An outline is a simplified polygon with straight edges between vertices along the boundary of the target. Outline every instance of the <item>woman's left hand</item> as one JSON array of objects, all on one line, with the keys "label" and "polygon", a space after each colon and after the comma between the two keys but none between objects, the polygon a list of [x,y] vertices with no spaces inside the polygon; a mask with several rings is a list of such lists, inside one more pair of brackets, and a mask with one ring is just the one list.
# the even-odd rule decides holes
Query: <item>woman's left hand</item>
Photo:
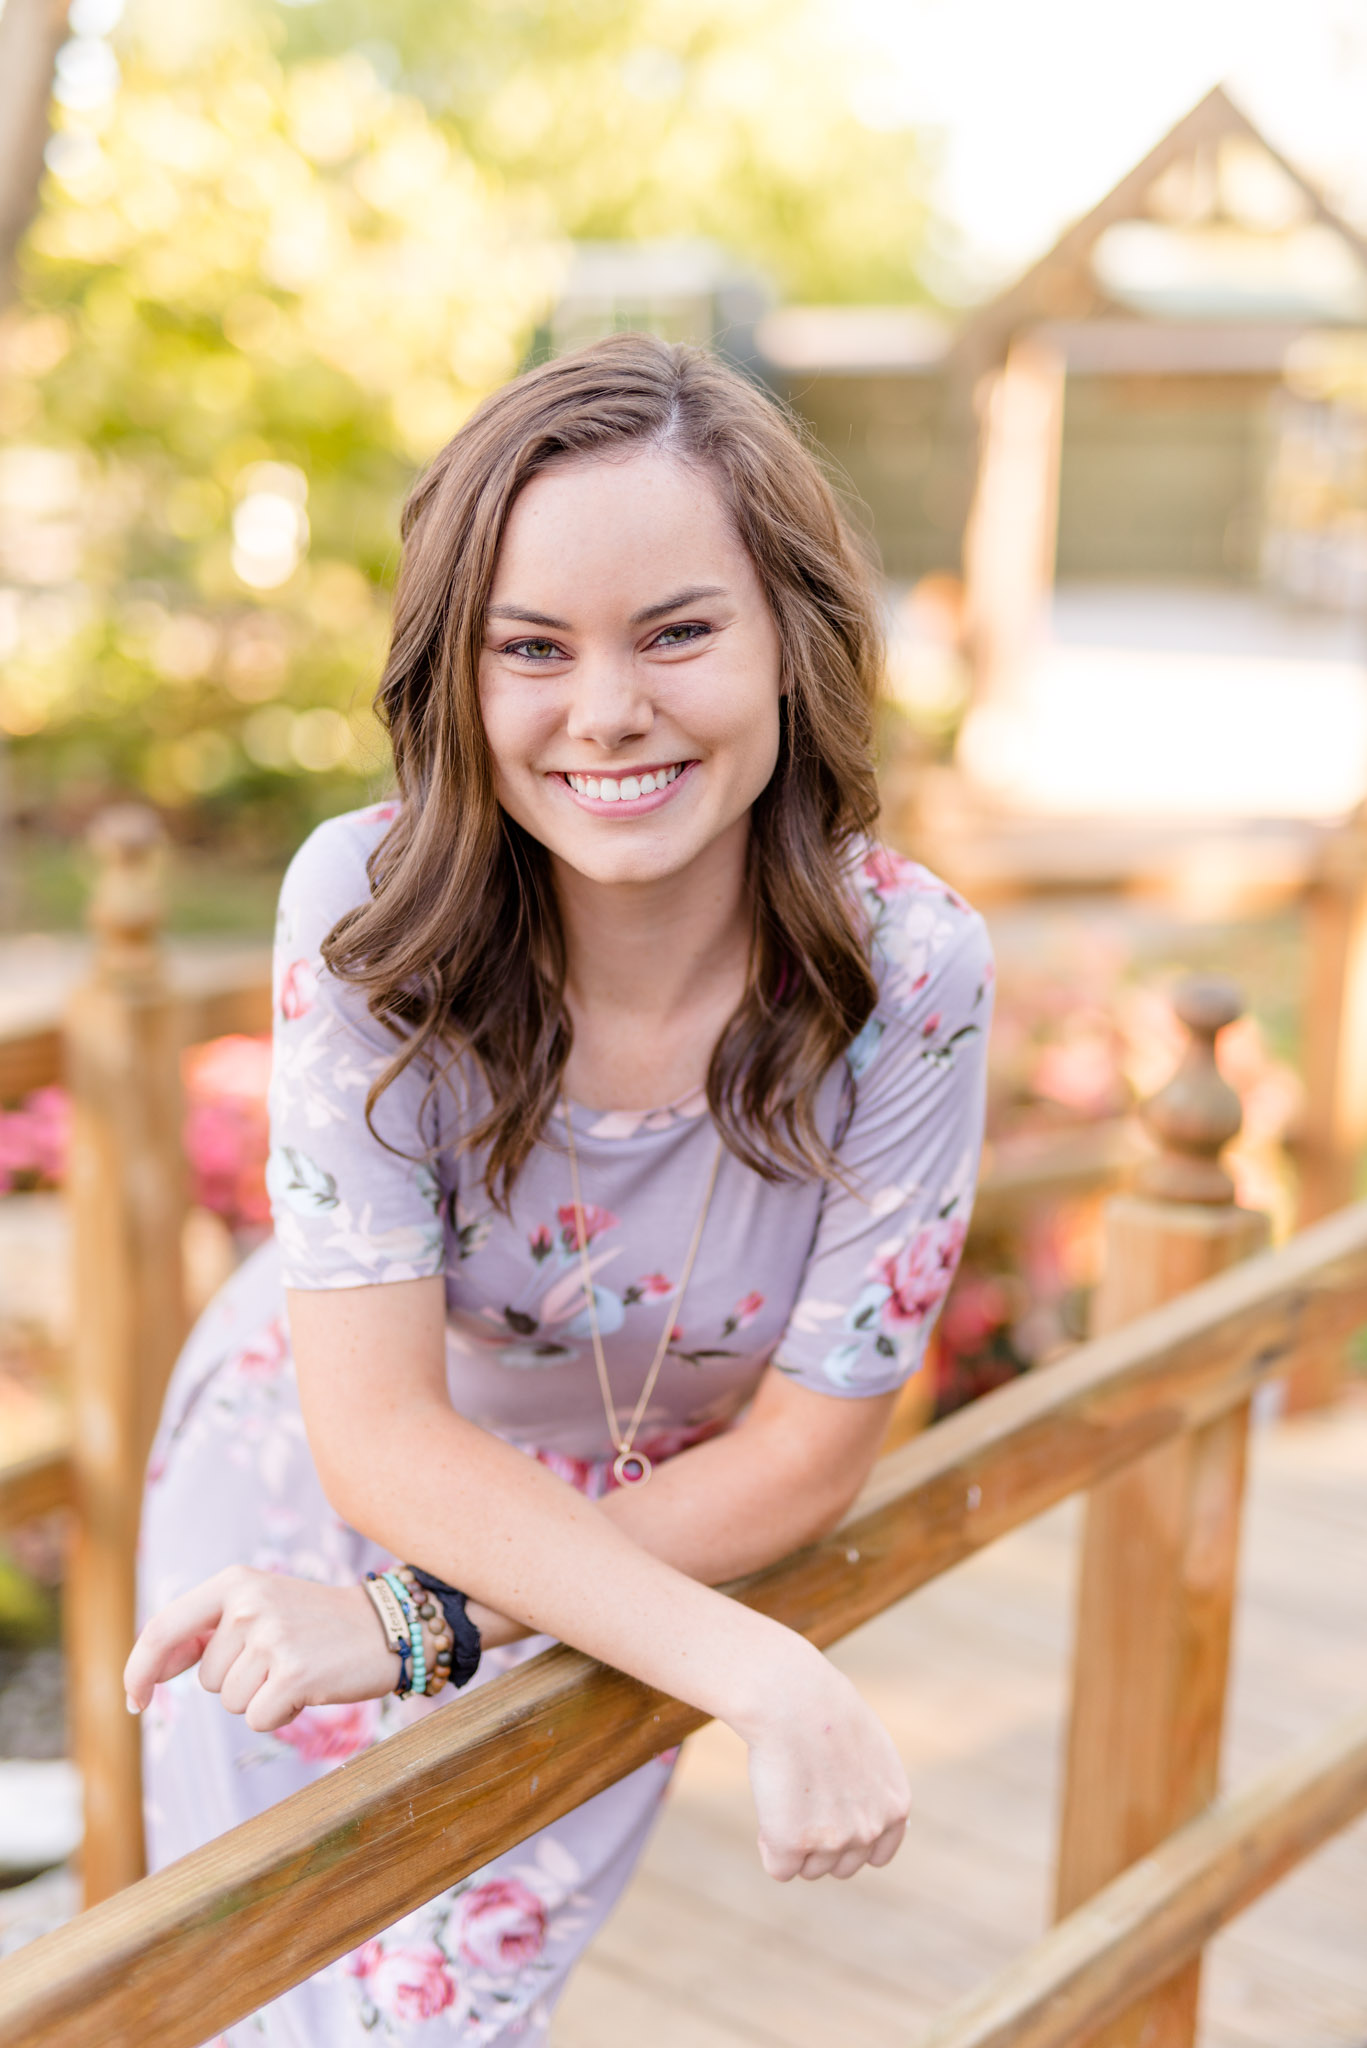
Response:
[{"label": "woman's left hand", "polygon": [[145,1624],[124,1670],[129,1711],[140,1712],[150,1703],[155,1686],[199,1663],[201,1684],[260,1733],[286,1726],[305,1706],[347,1703],[380,1697],[394,1688],[399,1678],[399,1658],[389,1647],[363,1585],[337,1587],[233,1565],[168,1604]]}]

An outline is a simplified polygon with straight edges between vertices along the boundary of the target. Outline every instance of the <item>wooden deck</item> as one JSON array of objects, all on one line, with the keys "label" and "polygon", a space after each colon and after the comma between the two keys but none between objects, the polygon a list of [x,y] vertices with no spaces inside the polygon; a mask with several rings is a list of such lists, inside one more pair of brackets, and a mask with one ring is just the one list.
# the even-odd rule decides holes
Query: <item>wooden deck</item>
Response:
[{"label": "wooden deck", "polygon": [[[1077,1503],[1069,1503],[869,1625],[836,1654],[896,1735],[911,1775],[914,1817],[906,1846],[890,1868],[841,1884],[775,1886],[757,1864],[740,1742],[713,1726],[690,1742],[662,1823],[626,1899],[598,1939],[560,2008],[551,2039],[562,2048],[908,2048],[935,2011],[990,1975],[1046,1926],[1072,1593]],[[1360,1393],[1337,1412],[1256,1432],[1225,1779],[1235,1784],[1367,1697],[1367,1397]],[[1202,2048],[1367,2048],[1367,1822],[1342,1836],[1226,1931],[1207,1953]]]}]

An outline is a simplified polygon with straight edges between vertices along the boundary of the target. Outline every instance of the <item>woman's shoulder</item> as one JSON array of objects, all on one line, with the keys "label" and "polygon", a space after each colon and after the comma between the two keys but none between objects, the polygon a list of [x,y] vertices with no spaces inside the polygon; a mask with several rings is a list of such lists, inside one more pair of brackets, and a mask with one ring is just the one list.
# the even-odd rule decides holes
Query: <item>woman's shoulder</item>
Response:
[{"label": "woman's shoulder", "polygon": [[287,868],[282,887],[282,902],[331,909],[335,918],[368,899],[370,892],[367,864],[398,813],[398,804],[390,800],[334,816],[320,823],[299,846]]},{"label": "woman's shoulder", "polygon": [[885,1019],[900,1017],[922,1022],[938,1008],[937,993],[950,983],[980,1003],[992,986],[994,964],[984,919],[959,893],[923,865],[875,842],[863,848],[854,870],[855,891],[869,921],[872,965],[879,988],[879,1011]]}]

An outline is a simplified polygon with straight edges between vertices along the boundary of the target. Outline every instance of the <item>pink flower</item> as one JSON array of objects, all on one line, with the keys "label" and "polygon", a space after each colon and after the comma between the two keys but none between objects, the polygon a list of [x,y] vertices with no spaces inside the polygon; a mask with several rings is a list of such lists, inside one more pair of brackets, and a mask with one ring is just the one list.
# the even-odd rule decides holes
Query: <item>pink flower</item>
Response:
[{"label": "pink flower", "polygon": [[0,1111],[0,1192],[9,1188],[15,1175],[28,1175],[46,1183],[60,1181],[65,1173],[70,1127],[70,1103],[65,1090],[55,1085],[32,1090],[20,1107],[10,1112]]},{"label": "pink flower", "polygon": [[[620,1219],[609,1210],[587,1203],[583,1208],[584,1242],[589,1245],[598,1234],[617,1225]],[[557,1219],[561,1227],[561,1239],[566,1249],[580,1249],[580,1236],[576,1223],[576,1211],[571,1203],[557,1208]]]},{"label": "pink flower", "polygon": [[275,1378],[287,1363],[290,1355],[288,1334],[283,1317],[275,1317],[259,1334],[258,1338],[238,1352],[233,1363],[233,1368],[241,1377],[261,1381]]},{"label": "pink flower", "polygon": [[307,1762],[341,1763],[370,1745],[377,1733],[380,1709],[378,1701],[368,1700],[344,1705],[321,1705],[304,1708],[291,1723],[275,1731],[276,1739],[292,1748]]},{"label": "pink flower", "polygon": [[638,1284],[642,1299],[661,1299],[669,1296],[675,1291],[675,1284],[660,1272],[646,1275]]},{"label": "pink flower", "polygon": [[518,1879],[494,1879],[469,1891],[464,1897],[460,1939],[461,1956],[474,1966],[491,1971],[511,1972],[536,1960],[545,1944],[546,1910],[542,1901]]},{"label": "pink flower", "polygon": [[741,1299],[736,1305],[729,1319],[737,1329],[748,1327],[756,1318],[764,1306],[765,1296],[756,1292],[751,1292]]},{"label": "pink flower", "polygon": [[891,1329],[922,1324],[936,1311],[948,1290],[966,1239],[966,1227],[963,1219],[954,1217],[922,1225],[898,1250],[874,1261],[871,1274],[891,1290],[881,1310],[884,1325]]},{"label": "pink flower", "polygon": [[940,1027],[942,1022],[942,1013],[937,1011],[930,1014],[923,1023],[922,1030],[923,1036],[927,1038],[933,1037]]},{"label": "pink flower", "polygon": [[429,2020],[448,2010],[464,1994],[450,1970],[445,1954],[434,1942],[418,1942],[387,1949],[382,1941],[374,1938],[352,1954],[347,1963],[348,1972],[364,1982],[376,2006],[391,2017],[408,2022]]},{"label": "pink flower", "polygon": [[878,893],[890,893],[910,886],[916,877],[913,865],[903,857],[881,846],[874,846],[866,857],[862,866],[863,876]]},{"label": "pink flower", "polygon": [[539,1263],[551,1254],[553,1247],[553,1237],[548,1225],[540,1224],[528,1237],[529,1247],[534,1260]]},{"label": "pink flower", "polygon": [[291,1021],[304,1017],[313,1007],[316,994],[316,974],[313,964],[305,957],[292,962],[283,975],[280,994],[280,1010],[283,1017]]}]

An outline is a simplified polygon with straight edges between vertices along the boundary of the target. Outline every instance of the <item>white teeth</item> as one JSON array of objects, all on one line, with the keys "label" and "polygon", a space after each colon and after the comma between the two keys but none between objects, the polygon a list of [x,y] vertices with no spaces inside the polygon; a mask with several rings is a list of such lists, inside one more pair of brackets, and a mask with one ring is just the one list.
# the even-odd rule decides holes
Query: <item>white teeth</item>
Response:
[{"label": "white teeth", "polygon": [[661,770],[648,772],[640,776],[629,775],[621,778],[591,776],[570,772],[564,778],[578,795],[602,802],[631,802],[669,786],[677,779],[686,763],[680,763]]}]

